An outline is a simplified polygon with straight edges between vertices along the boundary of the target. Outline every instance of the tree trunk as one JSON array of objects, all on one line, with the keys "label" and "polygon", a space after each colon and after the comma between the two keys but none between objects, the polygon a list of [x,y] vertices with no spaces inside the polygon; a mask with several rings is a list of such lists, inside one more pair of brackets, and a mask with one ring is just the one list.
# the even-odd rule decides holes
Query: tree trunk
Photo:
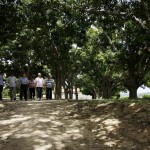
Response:
[{"label": "tree trunk", "polygon": [[129,89],[129,99],[137,99],[138,98],[137,95],[137,89],[139,89],[135,86],[131,86]]},{"label": "tree trunk", "polygon": [[56,90],[55,99],[61,99],[61,95],[62,91],[61,86],[62,88],[61,76],[61,72],[56,66]]},{"label": "tree trunk", "polygon": [[110,94],[112,94],[111,90],[112,92],[112,86],[111,81],[112,83],[111,79],[109,82],[109,79],[104,79],[104,81],[102,87],[103,94],[102,95],[104,96],[101,96],[105,99],[110,99],[112,95]]},{"label": "tree trunk", "polygon": [[69,99],[73,99],[73,84],[72,75],[68,80],[68,87]]},{"label": "tree trunk", "polygon": [[64,88],[65,99],[68,99],[68,88]]},{"label": "tree trunk", "polygon": [[75,86],[75,92],[76,100],[78,100],[78,95],[77,86]]},{"label": "tree trunk", "polygon": [[73,88],[72,83],[69,87],[69,99],[73,99]]},{"label": "tree trunk", "polygon": [[129,99],[137,99],[138,98],[137,95],[137,90],[140,85],[139,84],[137,80],[137,78],[133,73],[131,74],[130,72],[129,77],[130,78],[126,81],[128,81],[126,85],[128,86],[126,86],[129,92]]},{"label": "tree trunk", "polygon": [[101,94],[100,90],[101,90],[98,86],[97,88],[93,88],[93,90],[92,90],[90,95],[92,96],[92,99],[96,99],[99,100],[101,96]]},{"label": "tree trunk", "polygon": [[96,99],[96,95],[94,94],[92,94],[92,100]]}]

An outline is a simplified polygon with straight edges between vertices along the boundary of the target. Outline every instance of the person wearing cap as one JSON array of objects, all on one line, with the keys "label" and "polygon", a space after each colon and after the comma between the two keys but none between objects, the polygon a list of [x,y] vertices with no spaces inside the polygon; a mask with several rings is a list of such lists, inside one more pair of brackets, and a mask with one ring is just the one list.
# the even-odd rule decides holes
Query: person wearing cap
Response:
[{"label": "person wearing cap", "polygon": [[0,101],[4,100],[2,98],[3,87],[4,85],[3,77],[3,73],[0,73]]},{"label": "person wearing cap", "polygon": [[44,84],[44,80],[41,75],[41,73],[38,73],[38,76],[35,80],[36,87],[37,93],[37,99],[40,101],[42,97],[42,91]]},{"label": "person wearing cap", "polygon": [[22,100],[23,96],[26,101],[27,99],[27,94],[29,81],[27,77],[26,78],[26,74],[22,74],[24,75],[19,79],[20,87],[20,100]]},{"label": "person wearing cap", "polygon": [[51,79],[51,75],[48,75],[48,79],[46,81],[46,98],[47,100],[51,100],[52,98],[52,91],[54,83],[55,82]]}]

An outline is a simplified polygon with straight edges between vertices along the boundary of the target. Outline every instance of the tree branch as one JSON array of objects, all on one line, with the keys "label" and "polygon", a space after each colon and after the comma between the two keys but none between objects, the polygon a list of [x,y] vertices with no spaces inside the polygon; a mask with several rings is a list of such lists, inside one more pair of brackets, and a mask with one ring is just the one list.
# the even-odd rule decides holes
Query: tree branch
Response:
[{"label": "tree branch", "polygon": [[142,20],[138,18],[134,15],[130,16],[143,28],[149,30],[147,29],[149,28],[144,25],[144,20],[142,23]]},{"label": "tree branch", "polygon": [[117,51],[117,48],[116,48],[108,34],[105,32],[104,33],[108,40],[110,45],[111,45],[114,51]]}]

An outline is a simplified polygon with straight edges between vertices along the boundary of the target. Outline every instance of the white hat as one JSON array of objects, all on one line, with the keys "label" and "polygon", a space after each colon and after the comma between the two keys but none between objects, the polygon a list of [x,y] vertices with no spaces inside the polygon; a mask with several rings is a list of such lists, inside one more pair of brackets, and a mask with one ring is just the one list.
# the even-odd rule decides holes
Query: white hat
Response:
[{"label": "white hat", "polygon": [[38,73],[38,76],[41,76],[41,73]]}]

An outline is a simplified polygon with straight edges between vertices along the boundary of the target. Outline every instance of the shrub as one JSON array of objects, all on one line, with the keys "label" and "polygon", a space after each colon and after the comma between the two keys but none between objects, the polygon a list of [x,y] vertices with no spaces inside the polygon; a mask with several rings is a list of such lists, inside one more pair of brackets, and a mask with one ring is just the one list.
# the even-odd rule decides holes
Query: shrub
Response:
[{"label": "shrub", "polygon": [[150,95],[143,95],[142,99],[145,99],[150,100]]},{"label": "shrub", "polygon": [[9,96],[9,89],[8,88],[4,88],[3,91],[3,97],[5,97],[5,98]]}]

